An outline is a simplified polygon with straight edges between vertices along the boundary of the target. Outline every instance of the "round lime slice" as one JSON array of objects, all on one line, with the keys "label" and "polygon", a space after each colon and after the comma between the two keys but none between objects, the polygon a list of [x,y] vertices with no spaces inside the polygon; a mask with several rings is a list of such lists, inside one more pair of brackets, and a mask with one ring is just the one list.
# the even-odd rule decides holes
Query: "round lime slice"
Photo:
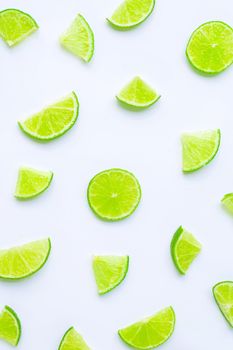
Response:
[{"label": "round lime slice", "polygon": [[42,240],[34,241],[21,246],[11,248],[7,250],[0,250],[0,278],[5,279],[16,280],[24,278],[29,276],[37,272],[43,267],[47,260],[49,256],[51,248],[51,244],[50,239],[44,239]]},{"label": "round lime slice", "polygon": [[194,68],[199,71],[206,74],[215,74],[219,73],[223,71],[232,64],[233,60],[233,30],[230,26],[225,23],[218,21],[212,21],[203,24],[194,31],[189,40],[186,50],[186,54],[189,61]]},{"label": "round lime slice", "polygon": [[230,213],[233,214],[233,193],[229,193],[225,195],[224,196],[221,201],[221,204],[222,202],[224,208]]},{"label": "round lime slice", "polygon": [[17,346],[21,336],[21,324],[19,319],[16,313],[9,306],[5,306],[3,310],[0,314],[0,338],[13,346]]},{"label": "round lime slice", "polygon": [[129,29],[138,25],[144,21],[152,12],[154,8],[155,4],[155,0],[125,0],[114,12],[112,16],[108,19],[109,23],[114,27],[121,30]]},{"label": "round lime slice", "polygon": [[110,291],[119,285],[125,278],[128,271],[129,261],[129,256],[95,256],[93,259],[93,269],[98,290],[98,294],[102,295]]},{"label": "round lime slice", "polygon": [[220,310],[227,321],[232,328],[233,326],[233,282],[231,281],[224,281],[217,284],[213,287],[213,294],[217,304]]},{"label": "round lime slice", "polygon": [[69,328],[63,337],[59,346],[59,349],[57,350],[90,350],[90,349],[86,343],[83,338],[74,328],[75,327],[70,327],[72,328]]},{"label": "round lime slice", "polygon": [[180,226],[173,236],[171,243],[171,255],[174,263],[178,271],[182,274],[186,274],[187,271],[195,258],[197,257],[201,250],[201,245],[192,234],[187,231],[181,226]]},{"label": "round lime slice", "polygon": [[0,37],[11,47],[22,41],[27,37],[38,29],[38,25],[34,19],[28,14],[16,9],[7,9],[0,12]]},{"label": "round lime slice", "polygon": [[78,14],[65,33],[61,36],[60,41],[61,45],[67,50],[77,56],[83,59],[84,61],[89,62],[94,54],[94,35],[92,30],[88,23],[82,15]]},{"label": "round lime slice", "polygon": [[79,105],[78,100],[76,95],[73,91],[71,94],[44,109],[40,112],[19,123],[20,128],[29,136],[37,140],[44,141],[49,141],[61,136],[69,130],[75,123],[77,119],[78,115]]},{"label": "round lime slice", "polygon": [[126,107],[130,107],[138,109],[143,109],[148,107],[154,104],[160,97],[152,88],[139,77],[135,77],[131,82],[124,87],[116,97],[123,105],[123,106],[126,105]]},{"label": "round lime slice", "polygon": [[123,341],[129,345],[137,349],[141,349],[145,350],[155,348],[167,341],[171,336],[174,330],[175,324],[175,314],[172,307],[167,307],[154,315],[146,318],[125,328],[118,331],[119,334]]},{"label": "round lime slice", "polygon": [[125,170],[119,169],[109,169],[97,174],[89,183],[87,194],[89,204],[94,213],[103,220],[114,221],[123,219],[131,215],[137,207],[140,201],[141,195],[141,191],[139,183],[135,176],[131,173]]},{"label": "round lime slice", "polygon": [[22,200],[30,199],[35,197],[44,192],[49,186],[51,182],[53,177],[53,173],[49,171],[48,172],[36,170],[37,169],[25,168],[23,167],[19,169],[19,170],[17,183],[15,193],[15,197]]},{"label": "round lime slice", "polygon": [[196,132],[192,133],[184,133],[181,138],[183,155],[183,172],[192,172],[197,170],[208,164],[215,156],[217,154],[220,144],[221,137],[220,130],[216,129],[217,130],[212,130]]}]

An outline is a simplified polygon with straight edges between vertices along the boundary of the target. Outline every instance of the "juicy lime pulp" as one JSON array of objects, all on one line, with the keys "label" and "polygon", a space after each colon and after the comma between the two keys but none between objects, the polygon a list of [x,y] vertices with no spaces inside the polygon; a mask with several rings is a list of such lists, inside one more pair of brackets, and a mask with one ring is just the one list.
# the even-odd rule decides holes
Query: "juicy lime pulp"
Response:
[{"label": "juicy lime pulp", "polygon": [[32,33],[38,29],[38,25],[34,19],[28,14],[21,11],[17,9],[7,9],[0,12],[0,37],[11,47],[22,41]]},{"label": "juicy lime pulp", "polygon": [[154,104],[160,97],[152,88],[139,77],[135,77],[131,82],[124,87],[116,97],[122,104],[130,107],[139,108],[146,108]]},{"label": "juicy lime pulp", "polygon": [[51,243],[49,238],[28,243],[21,246],[15,247],[5,250],[0,250],[0,278],[5,279],[16,280],[24,278],[29,276],[37,272],[43,267],[47,260],[49,256],[51,248]]},{"label": "juicy lime pulp", "polygon": [[214,130],[210,130],[191,133],[184,133],[181,138],[182,145],[183,161],[183,172],[192,172],[197,170],[208,164],[215,156],[217,154],[220,144],[221,138],[221,134],[219,129]]},{"label": "juicy lime pulp", "polygon": [[18,178],[16,187],[15,196],[16,198],[24,200],[25,199],[29,199],[39,195],[40,194],[46,190],[49,186],[51,182],[53,177],[53,173],[49,171],[50,172],[41,171],[29,168],[27,168],[23,167],[19,169]]},{"label": "juicy lime pulp", "polygon": [[78,14],[70,26],[65,33],[61,36],[60,41],[61,45],[66,49],[75,55],[83,59],[84,61],[89,62],[94,54],[94,35],[92,30],[88,23],[82,15]]},{"label": "juicy lime pulp", "polygon": [[125,0],[114,12],[112,16],[108,19],[109,23],[115,27],[117,29],[122,29],[120,30],[129,29],[141,23],[151,14],[154,8],[155,4],[155,0]]},{"label": "juicy lime pulp", "polygon": [[0,314],[0,338],[13,346],[17,345],[20,339],[21,335],[21,324],[19,319],[16,313],[8,306],[6,306]]},{"label": "juicy lime pulp", "polygon": [[75,123],[78,117],[79,103],[76,95],[73,91],[72,93],[55,103],[45,108],[40,112],[30,117],[22,122],[18,122],[21,129],[29,136],[37,140],[44,141],[49,141],[61,136],[69,130]]},{"label": "juicy lime pulp", "polygon": [[192,234],[187,231],[181,226],[180,226],[173,236],[171,243],[171,255],[174,263],[177,269],[181,274],[185,274],[193,261],[201,251],[201,245]]},{"label": "juicy lime pulp", "polygon": [[220,310],[227,321],[232,328],[233,326],[233,282],[231,281],[224,281],[217,284],[213,287],[213,294],[216,302]]},{"label": "juicy lime pulp", "polygon": [[233,214],[233,193],[229,193],[225,195],[224,196],[221,201],[222,205],[223,205],[225,209],[226,208],[229,213]]},{"label": "juicy lime pulp", "polygon": [[98,290],[98,294],[102,295],[110,291],[119,285],[125,278],[128,271],[129,261],[129,256],[94,256],[93,261],[93,269]]},{"label": "juicy lime pulp", "polygon": [[175,315],[174,311],[172,307],[167,307],[154,315],[146,318],[138,322],[118,331],[119,334],[123,341],[134,348],[141,349],[145,350],[155,348],[167,341],[171,336],[174,330],[175,324]]},{"label": "juicy lime pulp", "polygon": [[59,349],[57,350],[90,350],[90,349],[82,337],[74,328],[75,327],[70,327],[64,335],[59,346]]},{"label": "juicy lime pulp", "polygon": [[231,65],[233,61],[233,30],[230,26],[223,22],[217,21],[212,21],[203,24],[194,31],[189,40],[186,50],[186,54],[189,61],[194,68],[203,73],[208,74],[216,74],[221,72]]},{"label": "juicy lime pulp", "polygon": [[141,198],[141,189],[138,181],[133,174],[125,170],[112,168],[108,170],[103,171],[94,176],[90,182],[88,187],[87,194],[89,204],[94,213],[103,220],[111,221],[115,221],[123,219],[131,215],[137,207]]}]

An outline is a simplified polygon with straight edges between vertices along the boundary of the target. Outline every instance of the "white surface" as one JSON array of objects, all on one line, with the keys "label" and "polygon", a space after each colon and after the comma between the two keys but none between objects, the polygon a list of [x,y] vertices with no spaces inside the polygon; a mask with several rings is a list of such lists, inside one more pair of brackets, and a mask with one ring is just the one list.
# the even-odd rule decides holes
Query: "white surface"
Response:
[{"label": "white surface", "polygon": [[[7,304],[17,310],[24,328],[18,350],[56,349],[67,327],[74,325],[84,337],[92,349],[101,350],[127,349],[115,333],[118,329],[170,305],[174,307],[177,317],[176,330],[171,338],[162,349],[185,350],[231,350],[233,342],[232,333],[213,301],[211,289],[216,282],[232,278],[233,220],[220,206],[220,199],[225,193],[233,191],[233,137],[232,90],[233,68],[216,77],[208,78],[197,75],[187,64],[184,53],[186,43],[192,31],[203,22],[216,19],[222,20],[232,25],[232,0],[158,1],[154,13],[146,22],[132,31],[118,32],[107,25],[105,19],[117,5],[118,1],[56,0],[44,1],[1,0],[1,9],[16,7],[29,13],[39,22],[40,30],[15,48],[9,49],[4,43],[0,42],[0,90],[1,112],[0,143],[0,247],[7,247],[48,236],[52,239],[52,253],[46,266],[35,277],[16,283],[0,282],[0,306]],[[90,178],[98,172],[111,167],[125,168],[136,174],[142,186],[143,198],[139,207],[131,218],[117,223],[105,223],[97,219],[89,209],[86,199],[86,189]],[[26,117],[71,91],[76,90],[80,101],[80,113],[78,122],[71,131],[61,138],[48,144],[39,144],[23,135],[15,121]],[[209,166],[196,173],[184,176],[181,171],[181,150],[179,138],[182,131],[207,129],[221,127],[222,143],[218,155]],[[129,254],[131,258],[129,273],[124,283],[108,295],[101,297],[97,295],[91,267],[91,254]],[[58,38],[79,11],[84,15],[94,30],[96,41],[95,55],[91,64],[85,64],[59,47]],[[124,110],[116,102],[114,96],[125,83],[138,73],[163,95],[155,106],[144,112],[136,113]],[[172,235],[181,223],[203,243],[203,252],[190,269],[186,277],[179,277],[170,259],[169,246]],[[25,203],[16,201],[13,196],[18,168],[22,165],[53,170],[55,175],[50,189],[39,198]],[[1,350],[6,350],[10,347],[1,342]]]}]

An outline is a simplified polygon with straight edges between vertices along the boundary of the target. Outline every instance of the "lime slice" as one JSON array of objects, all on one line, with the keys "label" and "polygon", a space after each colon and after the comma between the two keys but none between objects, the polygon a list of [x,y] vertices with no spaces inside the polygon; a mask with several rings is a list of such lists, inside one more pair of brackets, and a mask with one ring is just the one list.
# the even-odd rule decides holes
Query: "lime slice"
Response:
[{"label": "lime slice", "polygon": [[175,325],[175,315],[174,311],[172,307],[167,307],[154,315],[146,318],[125,328],[118,331],[118,333],[124,342],[133,347],[137,349],[150,349],[155,348],[167,341],[173,333]]},{"label": "lime slice", "polygon": [[197,257],[201,250],[201,245],[192,234],[187,231],[181,226],[180,226],[173,236],[171,243],[171,255],[174,263],[177,269],[181,274],[185,274],[189,268],[195,258]]},{"label": "lime slice", "polygon": [[181,138],[183,154],[183,172],[192,172],[197,170],[208,164],[215,156],[217,154],[220,144],[221,137],[220,130],[216,129],[217,130],[211,130],[192,133],[184,133]]},{"label": "lime slice", "polygon": [[152,12],[154,8],[155,4],[155,0],[125,0],[114,12],[112,16],[108,19],[109,23],[112,25],[117,29],[124,30],[129,29],[138,25],[144,21]]},{"label": "lime slice", "polygon": [[21,336],[21,324],[19,319],[16,313],[8,306],[6,306],[0,314],[0,338],[13,346],[17,346]]},{"label": "lime slice", "polygon": [[186,50],[186,54],[189,61],[194,68],[203,73],[208,74],[216,74],[221,72],[231,65],[233,61],[233,30],[230,26],[225,23],[218,21],[212,21],[203,24],[194,31],[189,40]]},{"label": "lime slice", "polygon": [[38,25],[32,17],[28,14],[16,9],[8,9],[0,12],[0,37],[11,47],[22,41],[27,37],[38,29]]},{"label": "lime slice", "polygon": [[232,328],[233,326],[233,282],[231,281],[225,281],[217,284],[213,287],[213,294],[217,304],[218,305],[220,310],[227,321]]},{"label": "lime slice", "polygon": [[119,169],[109,169],[97,174],[89,183],[87,194],[90,207],[97,216],[104,220],[115,221],[123,219],[131,215],[137,207],[140,201],[141,195],[141,191],[139,183],[133,174],[125,170]]},{"label": "lime slice", "polygon": [[87,22],[84,17],[80,14],[78,14],[65,33],[61,36],[60,41],[61,45],[66,49],[75,55],[83,59],[84,61],[89,62],[94,54],[94,35],[92,30]]},{"label": "lime slice", "polygon": [[50,172],[46,172],[28,168],[23,168],[23,167],[19,169],[18,178],[16,187],[15,196],[16,198],[24,200],[25,199],[30,199],[40,194],[46,190],[49,186],[51,182],[53,177],[53,173],[49,171]]},{"label": "lime slice", "polygon": [[11,248],[7,250],[0,250],[0,278],[4,279],[8,279],[15,280],[24,278],[29,276],[35,273],[43,267],[47,260],[49,256],[51,248],[51,244],[50,239],[44,239],[42,240],[34,241],[21,246]]},{"label": "lime slice", "polygon": [[45,141],[49,141],[54,139],[62,135],[69,130],[73,126],[77,119],[79,106],[78,100],[76,95],[73,91],[71,94],[65,97],[56,103],[47,107],[40,112],[30,117],[22,122],[18,122],[21,129],[29,136],[38,140]]},{"label": "lime slice", "polygon": [[221,201],[222,205],[223,203],[224,208],[226,208],[229,213],[233,214],[233,193],[229,193],[225,195],[224,196]]},{"label": "lime slice", "polygon": [[75,327],[70,327],[72,328],[69,328],[63,337],[59,346],[59,349],[57,350],[90,350],[86,343],[82,337],[74,328]]},{"label": "lime slice", "polygon": [[154,104],[160,97],[154,90],[139,77],[135,77],[129,84],[124,87],[116,97],[122,104],[127,106],[129,107],[138,108],[136,109],[146,108]]},{"label": "lime slice", "polygon": [[102,295],[110,291],[119,285],[125,278],[128,271],[129,261],[129,256],[95,256],[93,259],[93,268],[96,282],[99,294]]}]

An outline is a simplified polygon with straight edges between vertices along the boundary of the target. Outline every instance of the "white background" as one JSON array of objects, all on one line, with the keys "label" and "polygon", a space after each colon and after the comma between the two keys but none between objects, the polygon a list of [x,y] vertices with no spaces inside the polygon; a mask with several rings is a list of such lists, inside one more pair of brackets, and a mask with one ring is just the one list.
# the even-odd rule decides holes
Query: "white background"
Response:
[{"label": "white background", "polygon": [[[116,330],[170,305],[174,307],[177,318],[175,333],[162,349],[184,350],[232,350],[233,334],[214,303],[211,287],[221,280],[232,280],[233,219],[221,208],[220,201],[224,194],[233,191],[233,125],[232,96],[233,68],[218,76],[210,78],[200,76],[189,67],[184,54],[187,41],[192,31],[205,21],[220,19],[233,26],[233,0],[177,0],[158,0],[154,11],[148,20],[136,29],[122,33],[109,27],[105,19],[116,7],[118,0],[51,0],[47,1],[1,0],[1,9],[13,7],[29,12],[40,25],[40,30],[16,47],[10,49],[4,43],[0,42],[0,165],[0,247],[5,248],[49,236],[52,240],[52,253],[45,267],[30,279],[15,283],[0,281],[0,302],[2,307],[7,304],[14,308],[22,322],[23,331],[18,350],[57,349],[64,332],[72,325],[82,334],[91,348],[98,350],[127,348],[118,337]],[[143,197],[137,210],[130,218],[118,223],[106,223],[97,219],[89,209],[86,198],[86,190],[89,180],[98,172],[113,167],[121,167],[133,172],[140,181]],[[39,144],[23,135],[16,123],[18,119],[23,119],[73,90],[77,92],[80,102],[80,112],[78,122],[68,134],[48,144]],[[222,142],[218,155],[209,166],[189,176],[181,173],[181,157],[180,134],[185,131],[219,128],[222,132]],[[123,284],[106,296],[98,297],[91,267],[92,254],[129,254],[131,259],[129,272]],[[84,15],[95,32],[96,49],[92,62],[85,64],[60,47],[58,39],[78,12]],[[140,75],[162,95],[160,101],[147,111],[135,112],[124,110],[117,103],[114,96],[134,75]],[[177,274],[170,257],[169,246],[172,235],[180,224],[191,231],[203,245],[203,250],[184,278]],[[19,202],[13,197],[18,168],[23,165],[54,171],[54,180],[48,191],[38,198],[27,202]],[[0,348],[6,350],[10,347],[1,341]]]}]

